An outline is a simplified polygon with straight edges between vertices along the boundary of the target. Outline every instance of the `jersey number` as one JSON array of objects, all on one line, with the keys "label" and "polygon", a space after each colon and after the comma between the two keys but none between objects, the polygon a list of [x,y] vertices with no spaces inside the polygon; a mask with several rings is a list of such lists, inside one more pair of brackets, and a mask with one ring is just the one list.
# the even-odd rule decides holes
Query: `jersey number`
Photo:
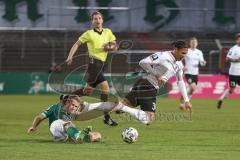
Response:
[{"label": "jersey number", "polygon": [[151,55],[152,62],[153,61],[155,60],[158,59],[158,56],[155,54]]}]

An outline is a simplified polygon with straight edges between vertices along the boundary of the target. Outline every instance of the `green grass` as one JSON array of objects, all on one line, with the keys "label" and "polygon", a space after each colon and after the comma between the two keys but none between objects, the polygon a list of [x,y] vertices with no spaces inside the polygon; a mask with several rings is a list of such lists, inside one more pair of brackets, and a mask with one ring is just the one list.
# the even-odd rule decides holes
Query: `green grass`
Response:
[{"label": "green grass", "polygon": [[[178,111],[178,101],[173,99],[158,99],[158,110],[157,114],[162,114],[152,125],[146,126],[134,120],[130,120],[122,115],[111,114],[120,124],[116,127],[109,127],[103,124],[101,117],[90,121],[80,122],[75,122],[78,128],[84,127],[88,125],[92,125],[96,131],[100,131],[104,137],[100,143],[89,144],[55,143],[51,141],[51,137],[49,133],[47,121],[42,123],[37,132],[31,136],[26,133],[27,129],[31,125],[33,117],[44,110],[50,105],[57,102],[58,97],[52,96],[0,96],[0,160],[9,160],[22,159],[27,160],[31,159],[38,160],[44,159],[45,160],[63,159],[70,160],[105,159],[112,159],[116,160],[121,159],[134,159],[179,160],[183,159],[186,160],[215,159],[219,160],[234,159],[239,159],[240,153],[240,100],[225,100],[222,110],[216,110],[216,101],[203,99],[199,100],[193,100],[194,112],[192,122],[188,121],[188,113]],[[137,142],[133,144],[127,144],[121,140],[121,131],[125,128],[131,126],[135,128],[139,131],[139,138]],[[173,120],[172,115],[181,116],[186,119]]]}]

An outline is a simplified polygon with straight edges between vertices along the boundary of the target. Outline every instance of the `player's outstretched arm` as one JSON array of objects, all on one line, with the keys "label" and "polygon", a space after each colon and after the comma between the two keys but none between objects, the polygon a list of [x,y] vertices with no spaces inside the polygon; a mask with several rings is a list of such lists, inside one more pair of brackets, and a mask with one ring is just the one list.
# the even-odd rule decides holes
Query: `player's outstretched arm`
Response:
[{"label": "player's outstretched arm", "polygon": [[206,66],[207,62],[207,60],[206,62],[203,56],[203,53],[201,51],[200,58],[200,66]]},{"label": "player's outstretched arm", "polygon": [[72,58],[76,52],[79,47],[80,47],[81,43],[78,41],[76,42],[75,42],[70,51],[68,57],[66,61],[67,63],[67,65],[71,65],[72,62]]},{"label": "player's outstretched arm", "polygon": [[34,119],[32,123],[32,125],[28,130],[27,132],[29,133],[27,134],[35,132],[37,129],[37,128],[41,122],[45,119],[47,118],[40,114],[38,115],[34,118]]},{"label": "player's outstretched arm", "polygon": [[183,72],[181,69],[179,72],[178,70],[176,77],[177,77],[178,85],[180,92],[184,100],[184,108],[190,110],[188,111],[192,112],[192,106],[190,102],[189,101],[188,95],[187,92],[185,83],[183,79]]}]

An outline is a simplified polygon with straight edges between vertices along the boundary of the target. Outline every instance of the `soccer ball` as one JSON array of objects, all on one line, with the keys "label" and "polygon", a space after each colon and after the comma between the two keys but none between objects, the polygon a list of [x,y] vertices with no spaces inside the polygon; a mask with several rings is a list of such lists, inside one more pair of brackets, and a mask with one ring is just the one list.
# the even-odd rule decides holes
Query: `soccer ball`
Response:
[{"label": "soccer ball", "polygon": [[128,143],[135,143],[133,142],[137,141],[138,136],[138,132],[135,128],[129,127],[130,128],[125,128],[122,133],[122,137],[123,141],[127,142]]},{"label": "soccer ball", "polygon": [[117,44],[113,42],[109,42],[104,44],[104,49],[105,51],[110,52],[115,50],[117,46]]}]

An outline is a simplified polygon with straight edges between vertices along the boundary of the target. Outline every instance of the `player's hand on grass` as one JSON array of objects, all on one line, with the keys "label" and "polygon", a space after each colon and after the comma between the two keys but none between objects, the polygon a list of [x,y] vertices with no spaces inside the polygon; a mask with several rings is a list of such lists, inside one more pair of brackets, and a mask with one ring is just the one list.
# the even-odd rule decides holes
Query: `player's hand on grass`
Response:
[{"label": "player's hand on grass", "polygon": [[191,113],[192,111],[192,104],[191,106],[190,102],[186,102],[185,101],[184,106],[185,109],[190,111]]},{"label": "player's hand on grass", "polygon": [[190,102],[183,102],[185,103],[181,103],[179,107],[180,110],[185,110],[185,109],[190,111],[191,113],[192,111],[192,104],[191,106]]},{"label": "player's hand on grass", "polygon": [[27,133],[28,131],[28,135],[29,134],[34,132],[38,129],[32,126],[28,129]]}]

